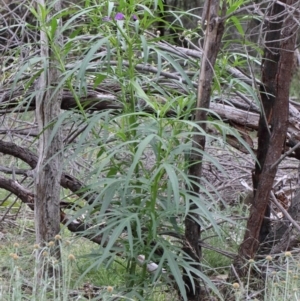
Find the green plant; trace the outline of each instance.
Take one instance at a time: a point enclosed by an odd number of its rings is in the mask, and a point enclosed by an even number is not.
[[[102,18],[108,17],[100,28],[105,28],[106,34],[90,44],[81,65],[74,66],[70,73],[80,91],[87,89],[88,77],[94,86],[111,79],[119,88],[115,98],[123,109],[116,117],[108,112],[98,114],[77,116],[83,121],[87,118],[88,124],[80,135],[70,160],[74,161],[83,151],[94,163],[87,177],[90,181],[86,187],[86,194],[97,194],[96,200],[76,212],[77,217],[84,215],[84,220],[95,227],[83,232],[85,236],[102,237],[97,257],[93,252],[93,263],[82,275],[104,265],[109,269],[118,256],[122,256],[126,275],[124,285],[128,297],[147,300],[154,289],[164,288],[167,283],[171,287],[178,287],[179,294],[184,298],[186,293],[182,278],[182,271],[191,277],[193,273],[202,278],[213,291],[218,294],[209,278],[195,269],[195,263],[182,251],[183,233],[183,221],[190,209],[186,201],[191,198],[198,208],[194,210],[199,214],[201,227],[211,223],[216,233],[221,233],[215,221],[219,214],[218,205],[214,200],[214,195],[207,191],[204,180],[201,190],[204,194],[200,197],[194,196],[191,191],[192,180],[187,175],[187,159],[192,151],[203,153],[205,161],[209,161],[223,173],[223,168],[212,156],[192,146],[191,140],[194,126],[199,129],[200,134],[212,139],[216,137],[202,131],[200,127],[188,119],[192,114],[194,98],[194,84],[180,64],[187,62],[195,69],[198,61],[191,59],[182,60],[176,53],[157,47],[157,36],[146,39],[141,33],[147,30],[147,19],[152,12],[145,8],[145,15],[137,14],[138,20],[132,20],[132,15],[140,10],[139,4],[120,2],[117,8],[109,2],[107,13],[103,13]],[[166,86],[161,88],[158,77],[170,68],[174,68],[183,80],[179,89]],[[216,128],[225,135],[229,133],[241,140],[238,134],[214,116],[217,120],[208,120],[209,126]],[[155,61],[157,74],[145,76],[138,64]],[[156,269],[150,273],[149,268],[151,263],[156,263]],[[97,54],[99,48],[105,45],[106,49],[101,55]],[[97,64],[93,68],[92,60],[97,58]],[[192,92],[186,95],[181,89]],[[99,123],[103,131],[99,135]],[[139,256],[143,256],[144,260],[139,261]],[[95,13],[89,7],[89,13]],[[173,117],[168,115],[173,111]],[[90,135],[94,138],[88,141]],[[91,18],[96,22],[97,18]]]
[[[89,238],[98,238],[99,247],[85,257],[79,266],[81,276],[78,283],[87,277],[97,281],[96,273],[108,273],[122,271],[124,278],[114,278],[123,297],[141,300],[151,300],[154,291],[158,295],[177,290],[180,297],[186,298],[186,291],[182,278],[183,274],[200,277],[221,298],[216,288],[205,273],[201,273],[195,268],[202,263],[196,263],[181,249],[185,242],[183,221],[191,210],[201,217],[197,222],[204,228],[212,224],[212,232],[221,238],[223,233],[216,221],[220,217],[224,218],[224,213],[219,211],[218,192],[204,177],[200,186],[201,196],[195,196],[190,188],[195,180],[188,175],[188,158],[192,152],[203,154],[203,161],[208,162],[221,173],[225,173],[224,169],[214,156],[192,145],[193,129],[199,130],[199,135],[204,136],[210,141],[218,140],[224,147],[226,136],[233,136],[251,152],[238,133],[222,121],[218,115],[209,109],[210,117],[207,122],[210,129],[214,129],[222,137],[202,131],[200,126],[190,119],[193,114],[201,51],[189,52],[182,49],[178,50],[166,43],[159,43],[161,37],[151,33],[151,27],[157,20],[151,6],[153,1],[119,1],[117,6],[112,2],[85,1],[84,6],[75,5],[60,12],[47,22],[47,9],[42,10],[42,16],[32,9],[32,13],[42,20],[42,26],[51,40],[57,29],[56,21],[61,17],[66,19],[61,31],[66,36],[61,48],[54,47],[54,52],[62,78],[54,89],[66,88],[73,107],[72,113],[64,112],[56,122],[51,122],[46,128],[53,126],[53,136],[60,127],[64,127],[65,155],[64,167],[86,182],[83,188],[70,196],[63,195],[65,200],[70,200],[74,205],[67,213],[72,214],[72,221],[77,219],[88,227],[79,234]],[[212,97],[221,94],[223,82],[229,86],[228,93],[237,91],[257,101],[256,89],[241,80],[230,77],[227,67],[245,67],[246,62],[256,61],[238,52],[228,54],[231,50],[224,49],[225,54],[218,60]],[[19,106],[28,108],[35,94],[30,89],[35,79],[40,75],[42,58],[32,57],[16,71],[12,86],[22,83],[31,93],[19,102]],[[197,26],[186,39],[200,38]],[[190,210],[187,200],[192,200],[197,209]],[[239,8],[240,2],[233,5],[228,14]],[[232,19],[236,27],[242,32],[237,19]],[[154,1],[154,7],[162,5],[162,1]],[[65,278],[68,282],[68,270]],[[80,196],[74,199],[75,193]]]

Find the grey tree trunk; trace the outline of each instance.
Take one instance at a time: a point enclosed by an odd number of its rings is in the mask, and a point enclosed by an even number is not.
[[[203,12],[202,19],[203,25],[206,20],[208,25],[204,43],[204,49],[202,58],[197,97],[197,101],[194,120],[206,132],[207,111],[210,105],[211,89],[214,73],[214,67],[218,53],[220,49],[224,28],[224,23],[218,20],[220,0],[213,1],[206,1],[206,11]],[[198,222],[199,218],[198,214],[194,212],[198,209],[198,205],[189,199],[189,212],[185,220],[185,236],[186,242],[183,248],[184,252],[190,256],[193,260],[195,269],[200,270],[200,263],[202,254],[199,242],[201,235],[201,229]],[[201,192],[202,162],[203,158],[202,153],[194,150],[198,149],[205,151],[205,136],[200,134],[198,127],[193,128],[193,151],[189,160],[189,176],[192,181],[192,192],[195,196],[200,198]],[[201,290],[200,280],[196,275],[192,273],[193,280],[189,275],[184,275],[183,279],[187,290],[187,300],[192,301],[199,301],[205,299],[205,295]],[[221,16],[225,15],[225,7],[223,4]]]
[[[60,180],[62,172],[62,149],[63,147],[60,129],[54,130],[54,126],[60,114],[62,94],[61,90],[55,90],[60,76],[58,65],[57,55],[54,49],[58,49],[62,38],[57,34],[61,21],[57,20],[58,23],[55,35],[52,37],[43,30],[46,24],[41,24],[40,42],[41,56],[44,62],[44,70],[41,75],[36,86],[36,117],[40,134],[39,139],[39,160],[36,168],[35,187],[35,221],[36,237],[37,243],[42,245],[54,239],[55,235],[59,234],[60,228]],[[61,5],[60,1],[57,1],[46,18],[50,20],[56,12],[60,11]],[[47,7],[47,1],[41,0],[37,0],[38,6]],[[60,257],[59,251],[56,250],[52,255]]]

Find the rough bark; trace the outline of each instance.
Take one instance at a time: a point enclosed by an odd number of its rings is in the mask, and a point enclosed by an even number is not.
[[[269,222],[265,218],[269,216],[269,196],[277,170],[277,166],[273,164],[278,161],[283,149],[288,126],[289,100],[289,88],[291,77],[291,73],[293,62],[293,54],[295,47],[296,35],[295,37],[296,26],[292,16],[283,13],[285,9],[283,5],[275,2],[270,8],[268,16],[267,32],[265,46],[265,52],[263,61],[261,94],[262,106],[262,112],[260,116],[258,134],[258,147],[257,156],[258,162],[253,176],[254,198],[247,224],[247,229],[242,243],[239,249],[239,256],[235,263],[237,269],[243,276],[243,269],[240,262],[246,259],[254,258],[260,244],[265,238],[269,231]],[[291,5],[296,2],[292,0],[283,2],[287,5]]]
[[[220,2],[217,0],[207,0],[207,9],[202,16],[202,21],[203,25],[207,20],[207,29],[204,44],[204,48],[199,79],[199,83],[197,97],[197,101],[194,120],[205,132],[207,129],[206,123],[207,117],[207,110],[210,106],[211,88],[214,72],[213,68],[219,51],[224,28],[224,24],[218,20]],[[183,249],[192,259],[195,263],[195,268],[200,269],[201,252],[201,248],[199,244],[199,240],[201,235],[201,229],[198,222],[199,218],[198,214],[191,212],[199,208],[192,200],[189,200],[189,212],[185,220],[185,236],[186,242]],[[202,172],[202,162],[203,156],[196,149],[205,150],[205,136],[201,134],[199,128],[195,126],[193,140],[193,152],[190,157],[190,165],[188,173],[192,183],[192,194],[200,198],[200,187]],[[200,279],[195,275],[193,281],[188,275],[184,275],[184,280],[187,290],[187,300],[196,301],[203,299],[201,293]]]
[[[44,61],[44,70],[40,77],[36,87],[37,96],[36,97],[36,117],[39,131],[41,134],[39,138],[39,159],[36,167],[35,182],[35,221],[36,237],[37,243],[42,244],[51,240],[60,232],[60,182],[62,171],[62,151],[63,147],[60,129],[56,129],[54,133],[54,125],[60,115],[61,101],[61,90],[55,91],[57,85],[59,81],[60,72],[58,68],[59,64],[55,51],[55,47],[61,46],[61,38],[58,34],[61,20],[57,19],[58,23],[56,33],[52,39],[46,31],[47,29],[46,24],[41,24],[40,41],[40,54]],[[49,22],[54,15],[61,10],[61,6],[60,1],[56,1],[51,10],[46,17]],[[37,0],[37,6],[49,8],[48,3],[43,0]],[[53,255],[59,258],[60,254],[58,248]]]

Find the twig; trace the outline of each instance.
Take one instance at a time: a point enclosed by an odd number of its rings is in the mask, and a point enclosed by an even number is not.
[[[203,242],[204,241],[199,241],[199,245],[204,248],[214,251],[227,257],[233,259],[235,258],[237,254],[225,251],[218,248],[212,246]]]
[[[0,171],[7,174],[14,174],[23,175],[27,175],[27,172],[30,170],[28,169],[14,169],[13,171],[13,169],[2,166],[0,166]]]
[[[238,274],[236,271],[236,270],[233,264],[231,264],[231,269],[233,272],[237,280],[238,281],[241,288],[243,287],[243,283],[242,283]]]
[[[273,191],[272,190],[270,194],[271,196],[272,202],[281,210],[283,214],[292,224],[300,233],[300,227],[299,225],[290,215],[277,200]]]
[[[279,165],[285,158],[291,154],[297,149],[300,147],[300,142],[298,142],[295,146],[281,156],[271,167],[271,169],[272,169]]]

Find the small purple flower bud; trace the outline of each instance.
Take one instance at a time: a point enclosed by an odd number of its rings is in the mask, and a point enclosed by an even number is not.
[[[132,17],[133,21],[137,21],[138,19],[137,15],[133,14],[135,15],[132,15]]]
[[[123,13],[118,12],[115,16],[115,18],[114,19],[118,21],[126,19],[125,18],[125,17]]]
[[[102,18],[102,21],[107,22],[111,20],[111,18],[107,16],[106,16]]]

